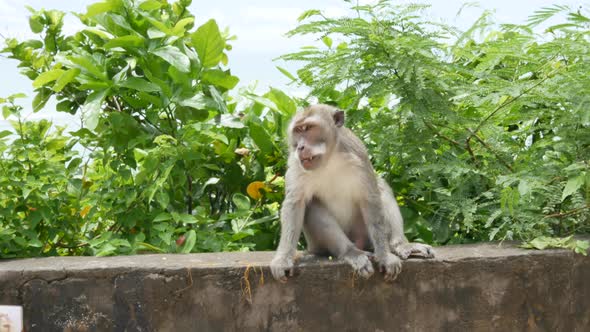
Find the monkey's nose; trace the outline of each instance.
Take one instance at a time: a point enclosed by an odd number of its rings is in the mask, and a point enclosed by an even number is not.
[[[304,145],[298,145],[297,148],[298,151],[303,151],[305,147]]]

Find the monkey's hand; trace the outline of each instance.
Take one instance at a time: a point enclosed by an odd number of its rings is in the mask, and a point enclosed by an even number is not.
[[[390,282],[394,281],[399,273],[401,272],[402,266],[402,262],[400,258],[393,254],[388,252],[384,255],[376,256],[375,258],[379,266],[380,272],[385,272],[384,277],[385,281]]]
[[[366,279],[370,277],[374,273],[374,269],[369,257],[365,251],[359,250],[354,246],[353,249],[346,253],[342,258],[346,262],[351,265],[355,273]]]
[[[271,273],[275,279],[281,282],[285,283],[287,280],[287,275],[292,276],[294,275],[294,262],[293,258],[285,255],[277,254],[273,259],[270,264]],[[286,270],[288,272],[286,275]]]

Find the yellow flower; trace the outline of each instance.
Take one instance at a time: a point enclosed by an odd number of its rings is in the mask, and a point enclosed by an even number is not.
[[[268,190],[268,189],[264,183],[260,181],[255,181],[251,183],[250,183],[247,188],[247,194],[252,198],[256,200],[260,199],[263,196],[260,192],[261,189]]]

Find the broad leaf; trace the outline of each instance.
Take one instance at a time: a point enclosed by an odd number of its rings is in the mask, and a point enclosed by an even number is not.
[[[242,210],[245,211],[250,209],[250,201],[248,197],[240,193],[236,193],[232,196],[232,200],[238,210]]]
[[[66,85],[73,81],[80,72],[80,69],[76,68],[72,68],[63,73],[57,80],[55,84],[52,89],[56,92],[60,92]]]
[[[101,111],[101,107],[104,100],[109,90],[104,90],[102,91],[94,92],[88,96],[82,108],[83,121],[86,128],[92,131],[96,128],[98,124]]]
[[[208,70],[203,72],[202,76],[202,80],[206,83],[212,84],[229,90],[233,89],[239,82],[239,77],[233,76],[227,72],[220,70]]]
[[[115,11],[122,6],[122,4],[121,0],[105,0],[107,1],[95,3],[87,7],[87,12],[84,16],[89,17],[95,16],[102,13]]]
[[[33,107],[33,111],[36,112],[40,111],[45,105],[48,101],[52,95],[51,90],[50,90],[46,88],[41,88],[34,98],[33,101],[32,105]]]
[[[196,243],[196,234],[195,230],[189,230],[185,235],[185,242],[181,250],[181,253],[190,253],[194,247]]]
[[[585,181],[585,174],[583,174],[576,177],[572,178],[569,179],[562,193],[561,201],[563,202],[566,198],[581,188]]]
[[[162,7],[162,5],[161,1],[153,0],[147,0],[140,3],[139,8],[142,10],[148,11],[152,11],[158,9]]]
[[[103,47],[109,49],[118,47],[125,48],[136,48],[140,47],[144,45],[144,38],[136,35],[128,35],[114,38],[105,43]]]
[[[42,73],[34,80],[32,84],[34,88],[38,88],[56,80],[63,75],[64,71],[65,70],[59,69],[54,69]]]
[[[160,57],[180,71],[186,73],[190,71],[190,59],[176,47],[172,46],[165,46],[152,51],[152,53]]]
[[[217,65],[221,61],[225,45],[225,41],[222,37],[217,24],[215,20],[209,20],[195,31],[191,36],[193,45],[196,50],[203,67],[212,67]]]
[[[160,87],[157,85],[144,79],[136,77],[130,77],[125,80],[119,83],[118,86],[133,89],[138,91],[147,92],[155,92],[160,91]]]
[[[264,127],[256,123],[250,123],[249,125],[250,131],[250,135],[258,147],[261,151],[263,155],[271,155],[273,151],[273,144],[270,136]]]

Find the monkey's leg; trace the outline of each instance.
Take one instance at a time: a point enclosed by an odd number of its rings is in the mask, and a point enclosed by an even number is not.
[[[357,274],[365,278],[370,277],[374,272],[373,266],[366,252],[359,249],[350,240],[334,216],[317,199],[313,199],[307,206],[305,216],[304,227],[303,231],[308,245],[308,251],[314,254],[323,254],[328,253],[349,263]]]
[[[409,243],[404,234],[403,227],[403,219],[400,212],[399,207],[391,190],[387,184],[380,178],[379,188],[380,186],[382,203],[385,218],[389,221],[392,229],[390,244],[391,251],[402,259],[406,259],[411,256],[426,258],[434,258],[435,253],[432,247],[428,245],[420,243]]]

